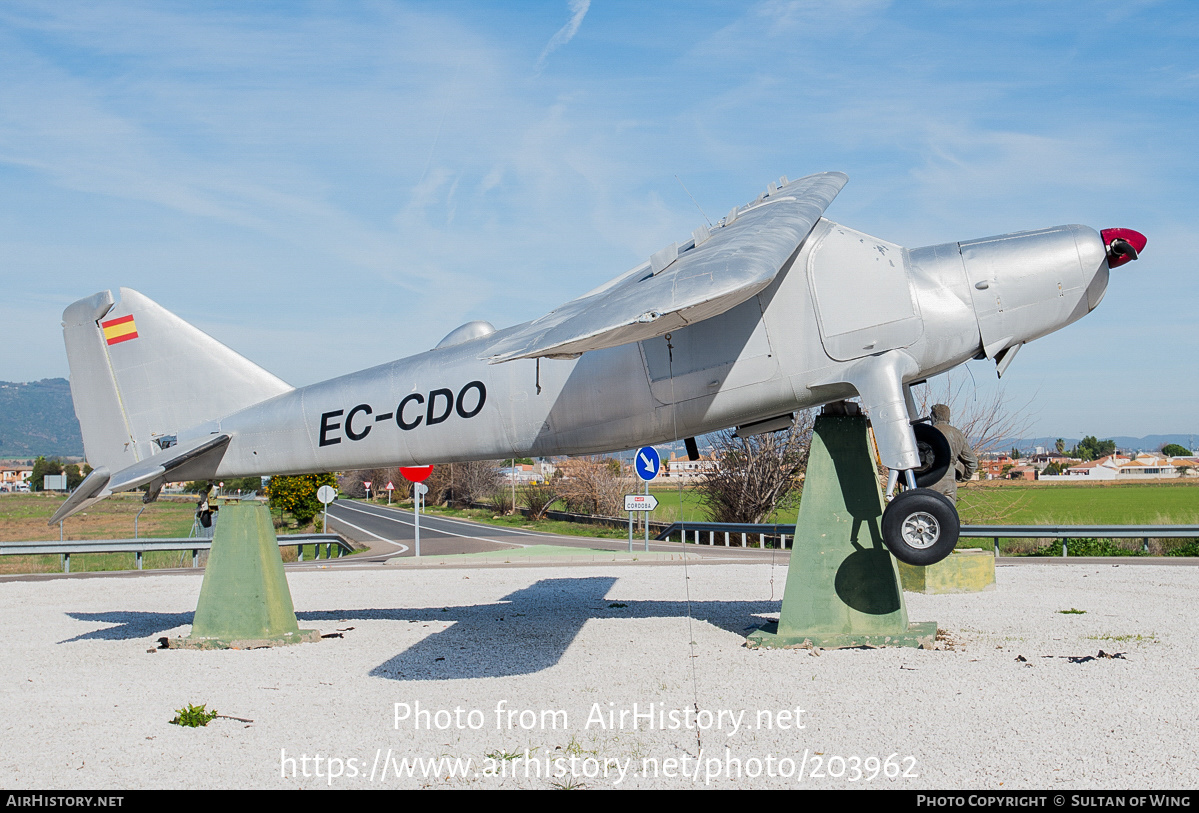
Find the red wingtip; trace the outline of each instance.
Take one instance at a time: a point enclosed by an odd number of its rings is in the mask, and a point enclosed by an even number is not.
[[[1133,260],[1137,259],[1147,243],[1147,238],[1142,234],[1132,229],[1120,228],[1110,228],[1101,231],[1101,237],[1107,250],[1109,267],[1114,268]]]

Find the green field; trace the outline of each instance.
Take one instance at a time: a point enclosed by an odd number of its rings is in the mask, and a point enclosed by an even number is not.
[[[1199,524],[1199,482],[1193,483],[1153,483],[1065,485],[1060,484],[996,485],[973,484],[959,488],[959,511],[964,524]],[[677,487],[650,490],[659,499],[659,507],[653,514],[654,521],[673,522],[680,519],[702,521],[708,520],[696,492],[684,489],[680,495]],[[794,523],[798,508],[797,504],[787,510],[775,512],[771,522]]]
[[[1123,484],[1081,485],[1042,484],[989,486],[973,486],[959,489],[959,509],[964,523],[977,524],[1199,524],[1199,484]]]
[[[107,539],[131,539],[134,535],[134,518],[141,512],[137,527],[139,537],[188,537],[193,525],[195,501],[193,497],[165,498],[146,506],[137,494],[120,494],[102,501],[65,521],[62,535],[67,540]],[[58,541],[59,526],[47,526],[47,521],[65,498],[61,495],[46,493],[0,494],[0,541]],[[133,553],[72,554],[70,565],[72,572],[86,572],[136,569],[136,559]],[[59,555],[26,556],[0,555],[0,574],[61,572],[62,564]],[[143,569],[190,567],[192,558],[189,551],[146,552],[143,556]],[[283,547],[283,561],[295,561],[296,547]],[[315,558],[312,545],[305,547],[305,561]],[[205,565],[207,553],[200,552],[200,566]]]
[[[974,483],[958,488],[959,510],[963,524],[1199,524],[1199,484],[1195,483],[1138,483],[1069,485],[1053,484],[988,484]],[[654,522],[710,521],[698,492],[674,485],[651,485],[651,492],[660,502],[651,517]],[[799,504],[796,500],[789,508],[776,510],[768,522],[791,523],[795,521]]]
[[[964,524],[1035,525],[1081,525],[1092,524],[1127,525],[1199,525],[1199,483],[1137,483],[1070,485],[1044,483],[1000,486],[975,484],[959,490],[959,510]],[[1060,543],[1047,538],[1043,540],[1000,539],[1000,552],[1006,554],[1029,554],[1039,550],[1060,556]],[[1134,552],[1141,550],[1142,540],[1124,539],[1094,543],[1074,540],[1067,546],[1079,555],[1093,552],[1097,555],[1106,549]],[[1150,539],[1149,553],[1160,556],[1184,545],[1190,540],[1174,539]],[[992,548],[993,539],[963,539],[958,547]]]
[[[652,520],[657,522],[698,521],[702,522],[711,521],[698,493],[684,487],[681,491],[677,484],[657,487],[651,486],[650,493],[659,500],[659,507],[653,512]],[[789,507],[776,510],[766,521],[770,523],[794,523],[797,514],[799,502],[795,499]]]
[[[651,485],[650,493],[659,500],[658,508],[650,514],[652,521],[661,522],[694,521],[708,521],[708,516],[702,505],[698,494],[694,491],[684,488],[680,490],[677,485],[668,485],[657,487]]]

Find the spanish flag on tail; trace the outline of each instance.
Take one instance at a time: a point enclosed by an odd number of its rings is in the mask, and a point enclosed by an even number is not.
[[[108,346],[138,338],[134,316],[132,314],[100,323]]]

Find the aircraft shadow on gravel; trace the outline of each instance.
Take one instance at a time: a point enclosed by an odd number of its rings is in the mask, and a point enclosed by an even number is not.
[[[103,623],[115,625],[92,631],[58,642],[64,644],[87,640],[129,640],[154,636],[193,622],[194,612],[164,613],[125,611],[111,611],[107,612],[69,612],[68,616],[78,621]]]
[[[686,601],[638,601],[606,598],[617,580],[613,577],[544,579],[507,595],[497,603],[448,607],[446,612],[425,613],[426,619],[454,622],[450,627],[427,637],[371,670],[371,676],[400,680],[431,680],[529,675],[556,665],[587,621],[605,619],[679,618],[678,644],[685,648],[688,634],[684,621],[688,612]],[[742,636],[762,623],[761,614],[777,612],[782,601],[691,601],[691,617]]]
[[[449,622],[450,626],[429,635],[370,671],[370,676],[398,680],[432,680],[530,675],[556,665],[588,620],[679,618],[678,646],[687,646],[687,601],[640,601],[606,597],[618,580],[614,577],[542,579],[493,603],[425,608],[372,608],[296,612],[301,627],[316,626],[326,635],[338,631],[327,622],[340,624],[357,620],[389,620],[411,624]],[[168,613],[113,611],[67,613],[74,620],[114,624],[66,639],[61,644],[87,640],[125,640],[153,638],[192,622],[194,612]],[[763,623],[763,614],[777,613],[781,604],[781,598],[773,601],[691,601],[691,618],[742,636]]]

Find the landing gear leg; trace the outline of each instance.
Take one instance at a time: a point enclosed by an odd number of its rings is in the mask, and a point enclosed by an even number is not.
[[[905,351],[896,349],[859,359],[846,372],[846,381],[856,389],[871,420],[880,461],[891,470],[887,493],[889,502],[883,514],[882,533],[884,543],[899,561],[915,565],[931,565],[943,559],[954,549],[960,529],[956,509],[948,499],[928,489],[943,477],[952,461],[948,442],[938,429],[915,420],[916,405],[908,382],[921,374],[919,363]],[[904,491],[895,496],[899,480],[899,472],[903,473]]]

